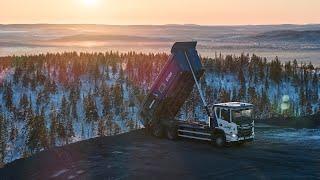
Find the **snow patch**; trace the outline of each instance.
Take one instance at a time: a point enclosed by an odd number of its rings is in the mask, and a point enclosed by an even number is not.
[[[51,176],[51,178],[55,178],[69,171],[68,169],[64,169],[59,171],[58,171]]]

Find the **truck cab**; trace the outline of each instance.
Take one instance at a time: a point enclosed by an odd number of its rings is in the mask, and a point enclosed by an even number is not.
[[[212,110],[212,116],[208,117],[208,120],[186,120],[188,121],[181,120],[179,121],[178,130],[178,137],[209,141],[220,147],[228,143],[243,143],[251,141],[254,139],[254,122],[251,116],[252,115],[253,105],[249,103],[235,102],[229,102],[225,103],[214,104]],[[216,120],[217,124],[212,121]]]
[[[236,102],[226,102],[228,103],[223,103],[215,104],[213,107],[214,116],[216,117],[218,124],[218,128],[224,131],[226,138],[226,142],[248,141],[253,140],[254,136],[254,121],[252,118],[252,113],[253,105],[248,103]]]

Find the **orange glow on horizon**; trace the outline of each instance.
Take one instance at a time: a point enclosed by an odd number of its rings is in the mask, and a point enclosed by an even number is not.
[[[5,24],[20,24],[37,23],[68,24],[117,24],[121,25],[130,24],[191,24],[214,25],[279,24],[299,24],[320,23],[320,0],[310,0],[306,1],[298,0],[204,0],[185,0],[182,2],[179,0],[174,1],[170,0],[74,0],[30,0],[26,1],[18,0],[2,0],[0,8],[0,23]]]

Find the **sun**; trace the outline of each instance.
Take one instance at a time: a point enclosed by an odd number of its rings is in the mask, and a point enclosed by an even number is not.
[[[93,5],[97,4],[97,0],[82,0],[85,5],[88,6],[93,6]]]

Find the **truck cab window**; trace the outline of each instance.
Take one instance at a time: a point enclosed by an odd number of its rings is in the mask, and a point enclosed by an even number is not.
[[[252,115],[252,109],[244,109],[240,110],[233,110],[232,112],[232,116],[233,122],[235,122],[237,124],[245,124],[252,123],[253,120]]]
[[[225,109],[221,109],[221,117],[220,118],[226,121],[230,122],[230,111]]]

